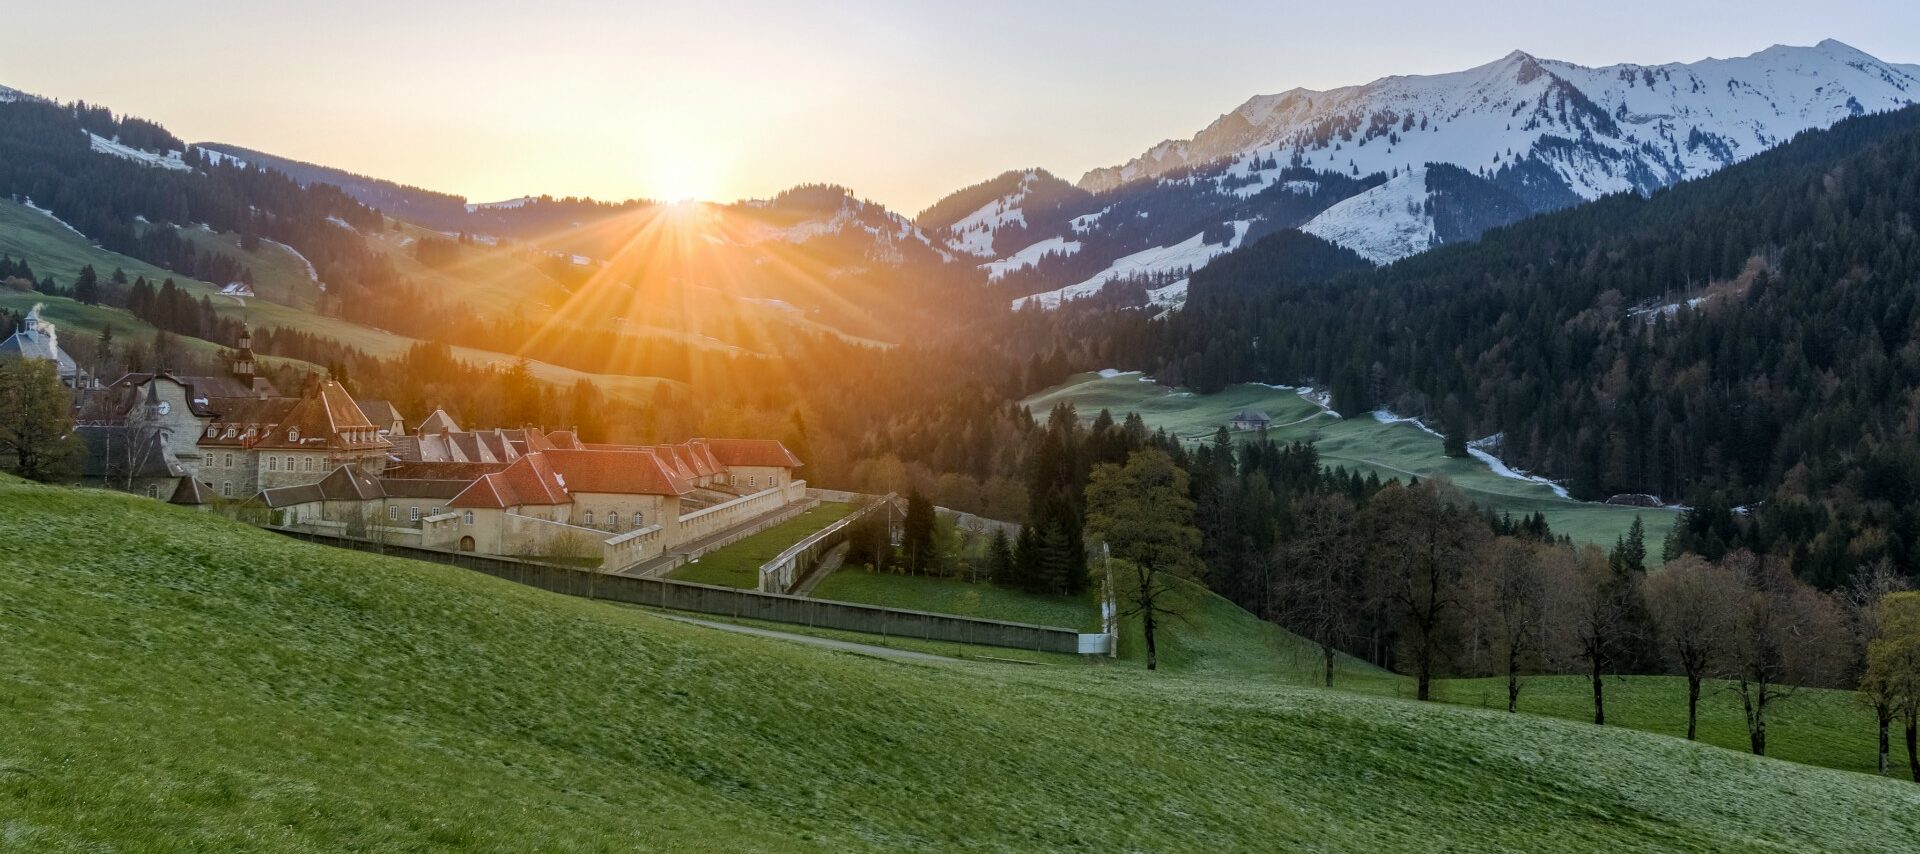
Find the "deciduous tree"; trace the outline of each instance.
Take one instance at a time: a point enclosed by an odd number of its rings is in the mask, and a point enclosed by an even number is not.
[[[1147,669],[1157,669],[1156,633],[1160,623],[1180,613],[1172,590],[1175,584],[1198,577],[1202,568],[1195,555],[1200,545],[1200,534],[1193,524],[1194,505],[1188,494],[1188,476],[1164,453],[1153,448],[1133,453],[1125,466],[1106,464],[1093,469],[1087,489],[1087,533],[1109,547],[1116,570],[1116,591],[1124,616],[1139,616],[1143,622]]]
[[[1351,639],[1366,597],[1355,507],[1341,495],[1312,495],[1298,507],[1299,523],[1297,534],[1275,547],[1274,613],[1267,615],[1285,628],[1313,642],[1320,648],[1325,686],[1332,688],[1339,646]]]
[[[78,450],[78,442],[73,433],[72,395],[61,383],[54,362],[28,359],[0,360],[0,452],[11,457],[11,470],[19,476],[36,480],[50,480],[64,473]]]
[[[1733,629],[1741,604],[1741,579],[1730,570],[1691,554],[1669,560],[1661,571],[1649,577],[1645,587],[1646,601],[1659,641],[1659,650],[1669,664],[1687,680],[1687,739],[1694,740],[1697,734],[1697,708],[1703,682],[1729,653],[1734,640]]]

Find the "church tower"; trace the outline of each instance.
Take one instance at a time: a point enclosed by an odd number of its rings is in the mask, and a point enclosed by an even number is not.
[[[233,358],[230,369],[231,375],[245,386],[250,392],[256,390],[255,375],[255,356],[251,346],[251,337],[250,326],[243,324],[238,341],[238,348]]]

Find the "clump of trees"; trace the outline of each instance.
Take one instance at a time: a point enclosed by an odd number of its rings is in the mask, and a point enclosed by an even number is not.
[[[0,462],[9,472],[28,479],[47,481],[70,473],[79,452],[79,442],[73,431],[73,395],[61,382],[55,364],[48,361],[15,358],[0,360]]]

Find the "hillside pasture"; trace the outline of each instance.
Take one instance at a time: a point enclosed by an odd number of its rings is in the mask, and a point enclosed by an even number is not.
[[[1192,672],[883,660],[677,623],[636,609],[549,594],[454,568],[314,546],[131,496],[27,485],[0,477],[0,533],[11,549],[0,590],[0,796],[7,844],[26,850],[122,849],[853,850],[1548,850],[1562,852],[1785,850],[1904,851],[1920,833],[1920,786],[1775,761],[1630,730]]]
[[[1679,514],[1671,509],[1618,506],[1560,498],[1546,483],[1503,476],[1479,459],[1446,457],[1440,438],[1407,421],[1383,421],[1371,414],[1343,418],[1329,413],[1294,389],[1243,383],[1209,396],[1159,386],[1134,372],[1115,375],[1084,374],[1022,401],[1040,416],[1060,402],[1072,403],[1082,421],[1091,421],[1104,407],[1117,419],[1137,411],[1150,427],[1164,429],[1188,442],[1206,441],[1240,409],[1261,409],[1275,421],[1267,436],[1276,442],[1313,441],[1324,464],[1378,475],[1382,480],[1445,477],[1480,506],[1519,517],[1541,511],[1556,533],[1571,536],[1575,542],[1611,547],[1639,515],[1646,526],[1646,539],[1655,553]],[[1252,432],[1242,432],[1236,439],[1255,439]]]

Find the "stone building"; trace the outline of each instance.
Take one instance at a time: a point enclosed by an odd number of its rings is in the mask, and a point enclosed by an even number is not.
[[[19,327],[11,336],[0,340],[0,359],[24,359],[54,362],[61,382],[69,388],[80,389],[96,385],[91,375],[80,367],[78,362],[60,346],[56,326],[40,316],[40,308],[36,304],[28,313]]]
[[[315,483],[342,465],[354,467],[369,476],[378,476],[385,467],[392,444],[363,413],[346,390],[336,380],[316,378],[310,381],[300,398],[216,399],[209,405],[220,413],[208,424],[199,439],[204,461],[202,479],[213,484],[227,498],[227,483],[234,483],[233,496],[249,496],[264,490]]]

